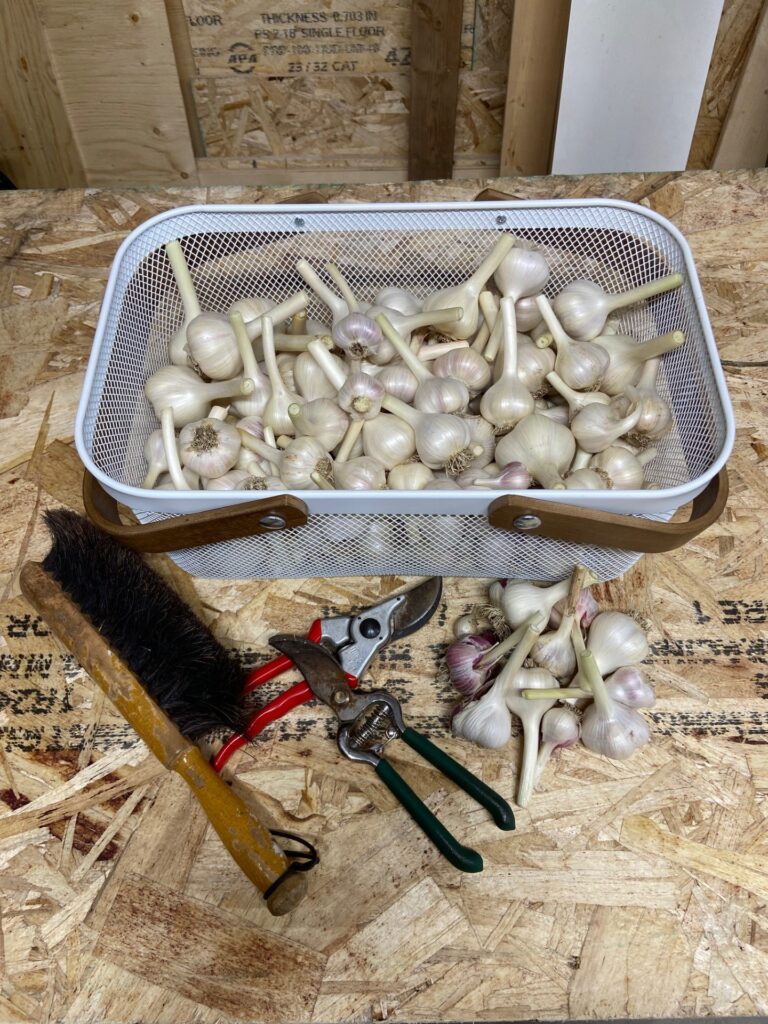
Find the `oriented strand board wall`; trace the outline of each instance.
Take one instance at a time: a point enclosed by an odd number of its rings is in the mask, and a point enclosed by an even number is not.
[[[184,0],[196,73],[193,87],[209,168],[216,159],[231,167],[244,166],[251,170],[300,172],[324,169],[379,172],[382,177],[404,177],[407,165],[411,1],[399,0],[381,4],[361,0]],[[470,174],[498,168],[513,0],[465,0],[455,159],[456,171]]]

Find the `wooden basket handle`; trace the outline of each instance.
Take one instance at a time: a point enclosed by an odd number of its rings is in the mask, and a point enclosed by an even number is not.
[[[489,524],[496,528],[582,544],[646,553],[668,551],[682,546],[717,521],[725,508],[729,491],[727,471],[724,467],[693,500],[690,518],[687,522],[669,523],[536,499],[534,491],[530,495],[503,495],[492,502],[488,509]]]
[[[265,498],[220,509],[181,515],[168,519],[141,525],[125,524],[120,521],[117,501],[107,493],[95,477],[86,470],[83,483],[83,500],[87,517],[100,529],[134,550],[145,552],[167,552],[265,533],[272,533],[305,525],[308,517],[308,507],[299,499],[291,495],[278,493]]]

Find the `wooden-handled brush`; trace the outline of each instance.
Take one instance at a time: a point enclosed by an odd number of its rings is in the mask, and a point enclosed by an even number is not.
[[[20,576],[21,591],[160,761],[187,782],[225,846],[248,878],[265,894],[269,911],[278,916],[295,908],[307,889],[304,875],[290,871],[289,861],[251,806],[247,806],[217,774],[191,739],[217,726],[238,727],[242,722],[236,699],[243,679],[234,661],[180,599],[140,557],[105,535],[77,514],[61,510],[46,515],[54,545],[43,563],[26,562]]]

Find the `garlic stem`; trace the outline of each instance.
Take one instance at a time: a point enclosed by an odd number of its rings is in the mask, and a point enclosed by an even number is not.
[[[483,322],[480,326],[475,337],[472,342],[470,347],[475,351],[482,354],[490,335],[490,330],[486,321],[484,319]]]
[[[318,340],[313,340],[308,344],[307,349],[316,361],[334,387],[338,390],[344,385],[347,376],[341,368],[331,357],[327,347]]]
[[[316,470],[315,470],[310,473],[310,478],[315,485],[320,489],[329,490],[334,490],[336,489],[332,483],[322,474]]]
[[[183,474],[177,447],[174,425],[173,409],[168,406],[160,412],[161,428],[169,474],[176,490],[185,491],[190,489],[189,484]]]
[[[397,332],[388,318],[383,314],[377,314],[376,321],[384,335],[391,343],[407,368],[414,374],[420,382],[431,379],[433,375],[424,365],[422,361],[418,358],[410,348],[403,337]]]
[[[680,287],[684,280],[682,274],[674,273],[622,293],[615,295],[606,294],[606,309],[610,312],[653,297]]]
[[[301,290],[293,295],[267,310],[264,314],[245,321],[247,334],[251,342],[261,337],[263,316],[268,316],[273,324],[279,324],[290,317],[306,309],[309,299],[306,291]]]
[[[325,269],[336,285],[341,295],[346,302],[350,312],[359,312],[359,305],[347,281],[335,263],[330,262],[325,265]]]
[[[276,352],[283,353],[300,353],[306,351],[310,342],[314,340],[318,340],[322,344],[329,350],[334,347],[334,342],[330,335],[300,334],[273,333],[274,345]]]
[[[611,397],[598,391],[590,391],[582,392],[572,389],[554,370],[546,375],[546,379],[557,392],[565,399],[572,414],[579,411],[588,404],[597,403],[607,405],[611,403]]]
[[[175,240],[166,244],[165,249],[180,295],[185,315],[185,320],[189,320],[200,314],[201,309],[190,273],[179,241]],[[187,484],[184,489],[189,489]]]
[[[334,323],[348,315],[350,310],[346,301],[338,296],[322,281],[314,270],[305,259],[301,259],[294,265],[297,272],[327,307],[331,310]]]
[[[536,623],[541,616],[538,612],[528,617],[524,622],[507,637],[488,650],[476,663],[476,667],[485,668],[490,668],[509,652],[514,649],[526,633],[527,629]]]
[[[290,335],[301,335],[305,333],[308,316],[306,309],[302,309],[293,316],[292,316],[286,332]]]
[[[569,698],[591,698],[593,694],[589,691],[573,687],[553,687],[551,688],[535,689],[525,688],[520,691],[523,697],[530,700],[543,699],[555,699],[560,700],[567,696]]]
[[[449,352],[460,349],[466,349],[470,347],[467,341],[457,341],[443,342],[425,345],[417,343],[418,347],[416,353],[419,359],[424,362],[436,359]]]
[[[366,421],[362,419],[350,421],[349,425],[338,449],[334,460],[336,464],[347,462]]]

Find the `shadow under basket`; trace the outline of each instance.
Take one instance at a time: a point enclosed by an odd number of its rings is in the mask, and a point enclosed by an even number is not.
[[[122,244],[112,267],[77,416],[75,440],[86,469],[85,504],[92,521],[140,551],[170,551],[175,562],[191,574],[204,577],[239,578],[382,575],[428,575],[560,579],[582,562],[604,581],[625,573],[643,553],[679,547],[719,518],[727,497],[726,461],[734,439],[733,417],[693,260],[684,238],[670,222],[643,207],[614,200],[312,206],[186,207],[159,215],[135,230]],[[646,467],[652,489],[589,491],[314,491],[267,493],[254,502],[254,492],[143,490],[145,439],[159,424],[144,394],[145,379],[168,362],[168,340],[183,322],[183,309],[163,245],[179,238],[203,309],[226,312],[232,302],[249,294],[281,301],[304,286],[293,267],[301,257],[318,269],[335,261],[362,302],[371,302],[381,288],[396,284],[422,297],[467,278],[503,231],[540,246],[552,269],[546,292],[552,298],[570,281],[588,277],[609,292],[620,292],[677,271],[685,277],[683,287],[623,311],[618,328],[641,342],[675,329],[685,332],[686,344],[663,358],[657,388],[673,410],[674,428],[655,445],[659,453]],[[141,525],[122,525],[116,503],[130,507]],[[327,319],[325,308],[313,297],[307,310],[311,318]],[[694,503],[687,522],[668,522],[689,501]]]

